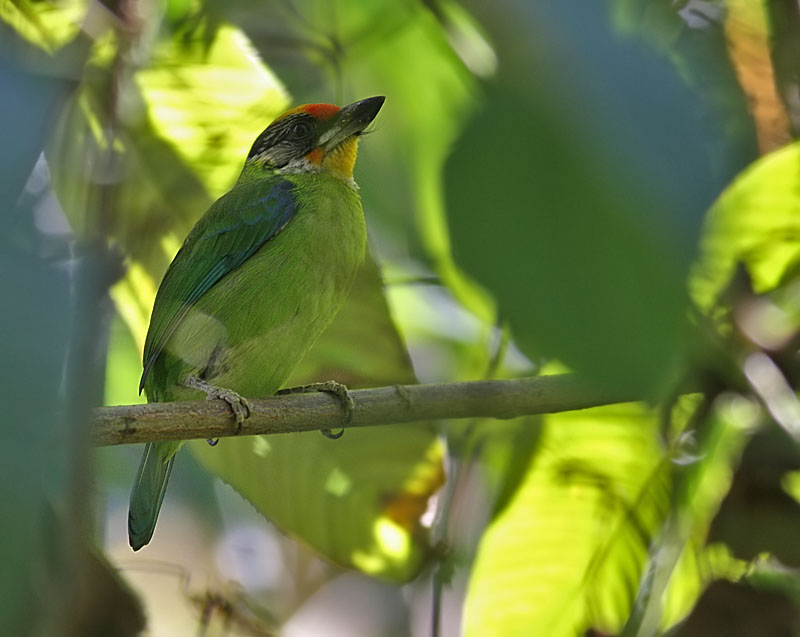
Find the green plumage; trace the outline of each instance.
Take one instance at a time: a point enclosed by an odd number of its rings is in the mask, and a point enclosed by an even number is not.
[[[338,311],[365,256],[366,230],[360,199],[353,183],[324,173],[276,175],[257,166],[248,166],[233,189],[216,202],[192,230],[168,271],[157,294],[145,348],[143,384],[149,401],[202,400],[204,394],[179,384],[188,376],[195,376],[217,386],[233,390],[246,397],[266,397],[274,394]],[[152,535],[174,458],[181,443],[170,442],[147,445],[130,500],[129,539],[134,550],[147,543]]]
[[[202,391],[185,386],[188,379],[194,387],[237,392],[241,397],[267,397],[274,394],[334,317],[347,295],[366,251],[366,231],[362,207],[352,175],[358,137],[379,112],[385,98],[373,97],[340,108],[325,103],[297,107],[277,119],[255,140],[241,175],[232,190],[215,202],[189,234],[164,277],[157,294],[144,349],[144,369],[140,385],[151,402],[196,400],[204,398]],[[129,542],[136,551],[151,540],[180,441],[147,444],[129,500]]]

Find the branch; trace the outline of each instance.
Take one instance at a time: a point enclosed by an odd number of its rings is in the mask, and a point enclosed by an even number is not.
[[[356,406],[352,421],[344,426],[342,406],[336,397],[322,393],[291,394],[262,399],[248,399],[252,414],[244,422],[240,435],[270,434],[382,425],[431,420],[485,417],[505,419],[526,415],[562,412],[640,399],[624,392],[613,393],[584,385],[575,375],[566,374],[521,379],[414,385],[400,385],[351,391]],[[96,408],[94,413],[93,444],[100,446],[168,440],[211,439],[234,435],[233,414],[223,401],[213,400]]]

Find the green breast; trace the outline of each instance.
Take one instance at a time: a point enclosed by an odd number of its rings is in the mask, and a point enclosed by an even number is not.
[[[366,251],[366,232],[363,212],[357,191],[342,180],[323,175],[304,174],[285,176],[294,183],[298,210],[286,227],[243,264],[215,284],[192,308],[166,345],[161,363],[148,378],[146,389],[151,401],[200,399],[203,395],[178,385],[186,375],[197,375],[218,386],[235,390],[244,396],[265,397],[274,394],[286,380],[293,369],[337,313],[348,293]]]

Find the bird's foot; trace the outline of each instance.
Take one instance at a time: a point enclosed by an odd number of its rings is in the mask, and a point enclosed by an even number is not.
[[[323,392],[332,394],[338,397],[345,412],[344,424],[349,424],[352,420],[355,409],[355,403],[351,394],[346,385],[333,380],[328,381],[313,383],[306,385],[279,390],[276,395],[283,395],[297,393]],[[324,429],[320,431],[324,436],[330,439],[338,439],[344,434],[344,428],[335,434],[329,429]]]
[[[344,432],[344,428],[341,428],[338,432],[334,433],[331,429],[326,428],[320,430],[320,433],[327,438],[331,440],[337,440],[343,436]]]
[[[214,400],[218,399],[226,402],[232,410],[237,426],[236,432],[237,436],[241,431],[244,420],[250,416],[250,406],[248,400],[232,390],[221,388],[199,378],[192,376],[188,376],[181,382],[184,386],[202,391],[206,394],[207,400]]]

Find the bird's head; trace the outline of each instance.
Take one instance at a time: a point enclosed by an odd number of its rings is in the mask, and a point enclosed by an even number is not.
[[[331,104],[309,104],[300,106],[286,112],[271,123],[254,142],[247,159],[246,166],[269,169],[284,173],[306,173],[317,172],[326,173],[351,182],[356,158],[358,138],[373,120],[382,106],[385,98],[379,96],[365,99],[340,108]]]

